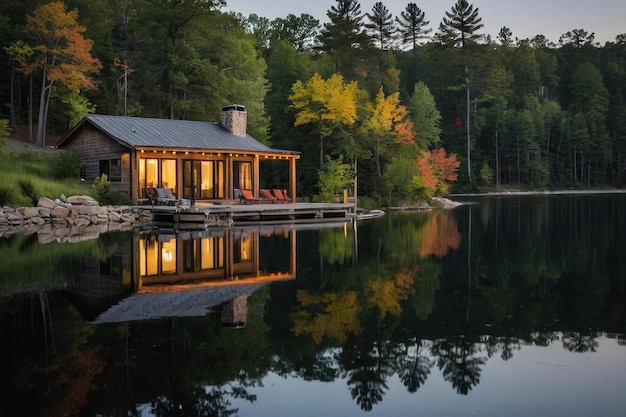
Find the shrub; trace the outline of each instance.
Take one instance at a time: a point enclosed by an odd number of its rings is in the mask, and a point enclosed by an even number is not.
[[[10,136],[10,135],[12,131],[10,127],[9,126],[9,120],[4,119],[0,119],[0,138],[4,138]]]
[[[116,190],[112,190],[111,185],[106,174],[102,174],[101,177],[95,179],[92,187],[94,198],[101,204],[109,205],[113,205],[130,204],[131,200],[122,193]]]
[[[28,180],[18,180],[18,185],[23,195],[29,199],[33,207],[36,207],[38,202],[39,198],[35,190],[35,188],[32,182]]]
[[[12,200],[12,189],[4,186],[0,186],[0,205],[7,205],[11,204]]]
[[[70,152],[61,152],[56,156],[53,170],[55,178],[59,179],[72,178],[78,178],[80,171],[80,161],[79,157],[74,154]]]

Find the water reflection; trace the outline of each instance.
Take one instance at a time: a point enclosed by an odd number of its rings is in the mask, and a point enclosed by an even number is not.
[[[545,410],[572,415],[583,409],[598,415],[616,415],[626,404],[622,394],[626,337],[626,267],[622,259],[626,249],[626,215],[622,210],[624,199],[559,199],[490,199],[449,212],[393,214],[363,223],[321,229],[269,228],[227,229],[183,234],[166,231],[108,235],[83,246],[57,245],[58,254],[21,236],[0,243],[3,258],[32,258],[39,267],[45,259],[64,272],[64,282],[57,278],[35,284],[27,267],[3,282],[0,313],[2,359],[4,403],[9,415],[55,414],[184,416],[189,415],[404,415],[417,407],[430,415],[459,415],[471,412],[495,415],[556,415]],[[514,410],[494,407],[500,397],[517,406]]]
[[[82,294],[82,303],[87,307],[98,306],[97,299],[109,300],[123,298],[119,302],[109,307],[94,319],[94,323],[119,322],[169,317],[203,316],[220,306],[224,325],[240,327],[246,324],[246,299],[255,291],[267,283],[282,280],[295,279],[296,259],[295,245],[296,239],[296,229],[257,228],[241,229],[229,228],[177,233],[172,230],[160,229],[128,234],[128,244],[122,244],[113,252],[106,262],[99,262],[100,268],[93,268],[81,277],[74,292]],[[283,245],[288,250],[277,259],[262,261],[260,254],[260,240],[262,235],[266,238],[286,241]],[[98,284],[108,280],[115,284],[96,291]],[[112,278],[110,271],[122,271]]]

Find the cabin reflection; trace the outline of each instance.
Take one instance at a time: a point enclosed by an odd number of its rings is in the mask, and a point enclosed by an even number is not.
[[[172,230],[162,230],[133,234],[131,277],[131,295],[126,297],[97,316],[93,323],[118,322],[168,317],[203,316],[212,311],[221,311],[223,325],[231,327],[245,326],[247,311],[247,297],[262,286],[273,281],[295,279],[296,263],[296,230],[287,228],[255,228],[219,229],[177,233]]]

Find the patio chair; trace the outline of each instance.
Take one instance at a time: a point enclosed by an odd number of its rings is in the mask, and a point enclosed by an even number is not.
[[[260,192],[261,197],[269,202],[274,203],[278,200],[276,198],[268,189],[261,189]]]
[[[177,205],[178,201],[173,195],[170,188],[156,188],[155,190],[157,198],[157,204],[163,205],[167,205],[172,206]]]
[[[249,190],[242,189],[241,191],[241,195],[240,204],[249,204],[262,203],[263,201],[264,200],[256,198],[251,194],[253,193]]]
[[[285,203],[291,202],[291,199],[283,193],[280,189],[273,189],[272,191],[278,202]]]

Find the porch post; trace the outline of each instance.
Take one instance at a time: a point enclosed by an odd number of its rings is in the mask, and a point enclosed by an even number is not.
[[[289,196],[294,203],[296,200],[296,156],[289,158]]]
[[[253,164],[253,193],[256,197],[257,196],[259,195],[260,185],[260,168],[259,157],[258,155],[254,155]]]

